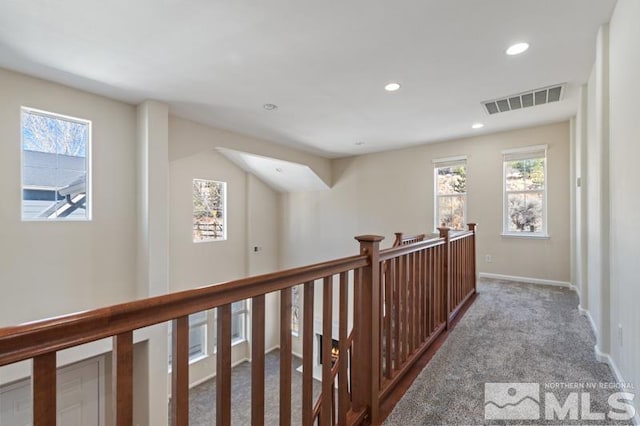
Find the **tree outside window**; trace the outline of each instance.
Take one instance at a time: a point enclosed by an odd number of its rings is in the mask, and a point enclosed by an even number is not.
[[[442,227],[448,227],[454,229],[464,229],[466,221],[466,160],[442,161],[435,160],[435,228]]]
[[[193,181],[193,242],[199,242],[221,240],[226,240],[226,183],[209,180],[195,179]]]
[[[504,212],[504,232],[508,234],[546,234],[545,212],[546,190],[545,174],[546,168],[546,150],[537,148],[531,151],[517,152],[505,155],[504,168],[505,211]]]

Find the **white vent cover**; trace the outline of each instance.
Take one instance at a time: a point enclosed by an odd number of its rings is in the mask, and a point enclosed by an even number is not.
[[[512,95],[506,97],[482,102],[482,104],[488,114],[493,115],[499,113],[555,102],[561,100],[564,93],[565,85],[560,84]]]

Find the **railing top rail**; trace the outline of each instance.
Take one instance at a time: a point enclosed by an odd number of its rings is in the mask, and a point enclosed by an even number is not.
[[[402,245],[385,249],[380,251],[380,261],[385,261],[397,257],[440,245],[445,244],[445,238],[432,238],[432,239],[421,241],[414,243]]]
[[[88,311],[61,316],[10,327],[0,328],[0,366],[32,358],[36,356],[76,346],[156,324],[237,301],[269,293],[328,276],[367,266],[369,262],[368,255],[356,255],[326,262],[242,279],[143,299]]]
[[[393,248],[394,247],[401,245],[413,243],[426,240],[426,234],[409,235],[405,235],[400,232],[395,232],[395,240],[393,244]]]
[[[449,236],[449,241],[453,241],[465,238],[470,236],[474,234],[474,231],[466,230],[451,230]]]

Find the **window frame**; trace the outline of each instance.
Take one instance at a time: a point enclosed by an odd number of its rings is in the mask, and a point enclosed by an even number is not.
[[[193,184],[197,181],[211,182],[222,185],[222,217],[223,221],[222,236],[221,238],[207,238],[195,241],[193,229],[193,222],[191,228],[191,237],[193,244],[227,241],[228,218],[227,211],[227,182],[213,179],[193,178],[191,188],[192,216],[192,222],[195,215],[195,206],[193,192]]]
[[[93,215],[92,206],[93,202],[92,171],[92,144],[93,140],[92,135],[92,121],[90,120],[44,110],[26,106],[20,106],[20,189],[21,193],[20,212],[20,218],[21,222],[89,222],[93,220]],[[32,114],[75,123],[88,126],[88,133],[87,144],[85,149],[86,179],[86,190],[85,213],[84,217],[24,217],[24,174],[25,160],[24,151],[24,123],[25,114]]]
[[[189,315],[189,339],[192,329],[199,327],[204,327],[203,336],[204,353],[194,356],[189,355],[189,365],[193,364],[209,357],[217,354],[217,308],[207,310],[194,313]],[[248,341],[247,333],[250,310],[248,299],[244,299],[237,302],[243,302],[242,308],[234,311],[232,306],[232,323],[235,316],[240,317],[242,322],[242,336],[231,340],[231,347],[244,343]],[[203,312],[206,314],[205,318],[192,322],[190,317]],[[168,330],[168,336],[169,348],[171,348],[172,336],[173,330],[169,321]],[[171,357],[168,357],[168,368],[169,374],[172,370]]]
[[[539,145],[503,150],[502,171],[503,215],[502,237],[513,238],[546,239],[550,238],[548,231],[548,187],[548,144]],[[518,232],[509,230],[510,217],[509,216],[509,194],[526,194],[529,193],[542,193],[542,223],[541,230],[536,232]],[[544,182],[543,189],[529,190],[519,190],[507,191],[507,163],[520,160],[534,160],[536,159],[544,159],[543,166]]]
[[[189,365],[199,361],[208,357],[210,353],[209,348],[210,347],[209,343],[210,339],[209,334],[210,326],[209,322],[210,310],[205,311],[201,311],[188,315],[188,328],[189,330],[188,335],[189,343],[191,343],[191,338],[190,340],[192,330],[202,326],[203,330],[203,349],[201,353],[192,357],[189,352]],[[169,351],[168,364],[169,373],[172,371],[172,355],[171,351],[173,334],[172,321],[169,321],[167,326],[168,332]],[[197,321],[192,322],[191,317],[201,313],[204,312],[205,314],[204,318]]]
[[[463,224],[467,224],[467,207],[468,197],[467,182],[465,182],[465,193],[449,194],[440,195],[438,185],[438,170],[442,168],[448,168],[462,166],[465,168],[465,177],[467,172],[467,155],[463,156],[457,156],[435,159],[432,161],[433,165],[433,190],[434,197],[433,201],[434,211],[433,221],[434,225],[434,232],[438,232],[438,228],[441,227],[441,222],[439,219],[440,198],[450,198],[463,196]],[[464,229],[464,226],[460,229]]]

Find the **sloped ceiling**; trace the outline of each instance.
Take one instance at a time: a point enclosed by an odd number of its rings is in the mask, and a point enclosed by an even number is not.
[[[287,161],[224,148],[218,148],[219,152],[247,172],[252,173],[268,185],[277,191],[282,192],[291,192],[308,191],[329,189],[325,182],[307,165]]]

